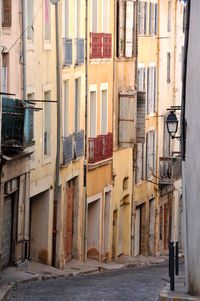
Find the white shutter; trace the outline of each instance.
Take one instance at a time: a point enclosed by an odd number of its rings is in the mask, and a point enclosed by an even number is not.
[[[140,143],[138,144],[137,145],[137,155],[136,160],[137,158],[136,162],[137,160],[136,165],[136,184],[140,184],[142,179],[142,146],[144,146]]]
[[[125,56],[128,57],[132,57],[133,53],[133,2],[131,1],[127,1],[126,4],[126,33],[125,42],[126,42],[125,47]]]
[[[142,23],[143,19],[142,17],[143,15],[143,2],[141,1],[139,1],[139,35],[142,35],[143,33],[143,23],[142,25],[143,21]]]
[[[151,175],[151,169],[150,171],[151,165],[151,132],[148,132],[147,135],[147,149],[146,153],[147,169],[147,179],[150,179]]]
[[[150,85],[150,89],[151,93],[149,94],[151,94],[150,105],[150,112],[151,114],[154,110],[154,67],[151,67],[150,70],[150,75],[151,73],[150,79],[151,77]]]
[[[157,67],[154,67],[154,112],[157,112]]]
[[[155,35],[159,34],[158,33],[158,5],[156,2],[155,7]]]
[[[118,6],[119,4],[119,28],[118,45],[118,51],[119,57],[121,57],[125,55],[125,44],[125,15],[124,2],[120,0]]]
[[[150,72],[150,68],[147,68],[147,114],[151,113],[150,112],[150,104],[151,92],[150,88],[151,84]]]
[[[146,141],[143,145],[142,150],[142,179],[145,180],[146,178]]]

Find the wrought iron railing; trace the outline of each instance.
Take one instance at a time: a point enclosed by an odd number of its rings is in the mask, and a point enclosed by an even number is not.
[[[95,33],[91,32],[90,35],[90,59],[109,58],[113,57],[112,56],[112,34],[106,33]]]
[[[114,134],[110,133],[106,135],[97,136],[96,138],[89,138],[89,155],[88,162],[91,163],[96,163],[107,159],[112,158],[113,154],[113,135]]]

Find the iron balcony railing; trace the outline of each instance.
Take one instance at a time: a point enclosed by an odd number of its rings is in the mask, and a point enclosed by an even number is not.
[[[77,159],[83,156],[84,154],[84,130],[82,130],[74,134],[74,159]]]
[[[76,40],[75,38],[76,46],[76,65],[79,65],[84,64],[84,39],[82,38],[77,38]]]
[[[67,38],[63,38],[63,65],[65,66],[72,65],[72,39]]]
[[[108,59],[112,57],[112,34],[106,33],[95,33],[91,32],[90,35],[90,59],[95,59],[106,58]]]
[[[113,154],[113,134],[111,133],[109,133],[106,135],[97,136],[96,138],[89,138],[89,154],[88,163],[96,163],[107,159],[112,158]]]
[[[181,157],[160,157],[160,161],[159,178],[159,184],[164,185],[168,185],[173,183],[173,181],[175,181],[181,178],[182,174],[181,163]]]
[[[29,107],[28,103],[26,106],[21,100],[2,97],[2,148],[5,150],[22,150],[34,144],[33,139],[33,110]]]
[[[72,135],[67,136],[69,137],[63,137],[62,140],[62,144],[63,156],[62,165],[65,166],[72,162],[73,156],[73,142]]]

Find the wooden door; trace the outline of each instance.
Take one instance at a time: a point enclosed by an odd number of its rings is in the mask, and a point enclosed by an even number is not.
[[[134,252],[134,256],[138,256],[140,253],[140,207],[138,207],[137,209],[136,207],[135,218],[135,239]]]
[[[65,260],[66,262],[71,260],[72,258],[72,248],[73,230],[73,206],[74,192],[74,188],[73,183],[71,180],[68,189],[67,187],[66,196],[66,215],[65,219],[66,223],[65,232]]]
[[[112,241],[112,258],[115,259],[116,257],[116,246],[117,240],[116,242],[117,238],[117,211],[116,209],[113,213],[113,226]]]
[[[168,206],[166,203],[164,206],[164,249],[167,250],[168,248],[169,241],[168,226]]]

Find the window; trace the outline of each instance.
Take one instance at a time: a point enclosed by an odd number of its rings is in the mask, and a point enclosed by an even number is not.
[[[91,26],[91,30],[93,33],[97,33],[98,31],[98,0],[91,0],[92,9],[91,10],[92,14],[91,19],[92,23]]]
[[[147,33],[147,29],[148,31],[147,27],[148,13],[148,4],[146,1],[144,4],[144,33],[146,36]]]
[[[155,17],[154,4],[152,3],[150,3],[149,14],[149,35],[153,35],[155,31],[154,29],[155,27]]]
[[[34,30],[33,26],[34,14],[34,0],[27,0],[27,39],[33,41],[34,37]]]
[[[44,117],[44,134],[43,139],[44,139],[43,143],[44,147],[44,155],[46,155],[50,156],[51,154],[51,103],[49,102],[44,102],[44,112],[43,110]],[[46,100],[46,101],[51,99],[51,93],[50,91],[46,91],[44,94],[44,100]]]
[[[96,103],[97,99],[96,101],[97,94],[96,91],[91,91],[90,94],[90,138],[95,138],[97,134],[97,123],[96,108],[97,104]]]
[[[158,5],[156,2],[155,7],[155,35],[158,35]]]
[[[105,33],[109,33],[109,0],[102,0],[102,32]]]
[[[101,135],[103,135],[107,134],[108,128],[108,90],[102,90],[101,93]]]
[[[167,26],[168,32],[171,32],[171,1],[168,1],[168,21]]]
[[[171,79],[171,75],[170,77],[171,73],[171,54],[169,51],[167,54],[167,83],[170,83]]]
[[[69,80],[68,80],[63,83],[63,137],[67,137],[68,135],[68,127],[69,111]]]
[[[50,42],[51,40],[51,4],[50,0],[44,0],[44,36],[45,40]]]
[[[157,158],[157,135],[156,131],[152,130],[147,133],[147,179],[151,179],[153,177],[151,176],[156,176]]]
[[[147,71],[147,114],[150,114],[154,112],[157,112],[157,67],[155,66],[151,66],[153,67],[149,67]]]
[[[138,87],[139,91],[145,91],[146,89],[146,69],[143,67],[142,67],[138,69]]]
[[[12,1],[10,0],[3,0],[2,3],[2,26],[5,27],[11,27],[12,23]]]
[[[62,23],[63,24],[62,28],[63,34],[63,38],[65,38],[69,37],[69,0],[63,0],[63,5],[62,10],[63,16],[62,14],[63,18]]]
[[[141,1],[139,1],[139,35],[143,35],[144,33],[144,3]]]
[[[75,79],[75,116],[73,117],[75,117],[74,121],[75,119],[74,126],[74,130],[77,134],[78,131],[80,131],[80,113],[81,97],[81,78],[77,78],[79,79]]]

